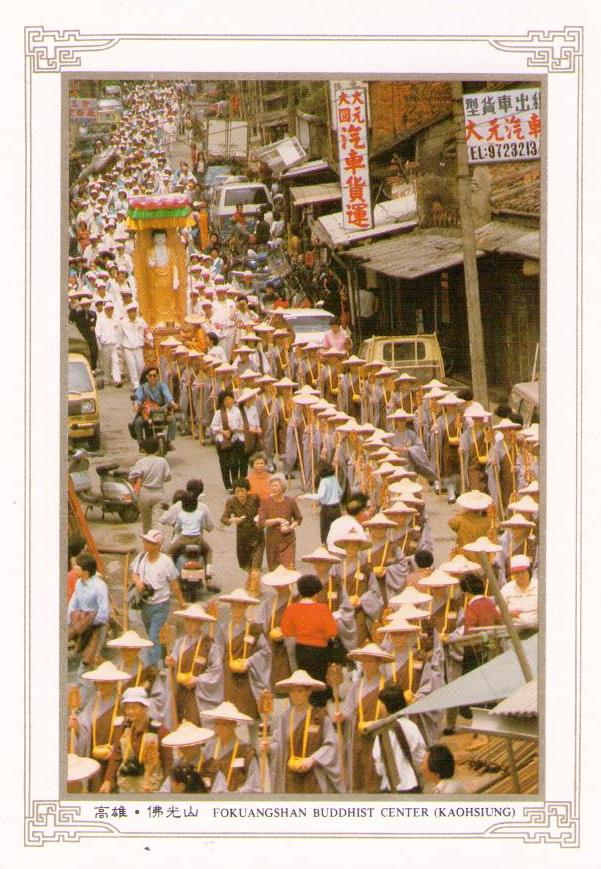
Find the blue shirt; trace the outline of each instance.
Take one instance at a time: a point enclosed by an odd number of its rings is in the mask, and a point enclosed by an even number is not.
[[[140,403],[146,400],[150,400],[162,406],[173,402],[173,398],[167,386],[164,382],[160,381],[153,387],[147,382],[137,387],[134,394],[136,402]]]
[[[325,506],[332,506],[340,504],[342,494],[342,490],[335,474],[321,479],[317,493],[320,505]]]
[[[68,617],[75,610],[79,610],[89,612],[96,610],[97,614],[93,622],[94,625],[99,625],[107,623],[109,618],[109,602],[108,589],[106,584],[97,574],[87,579],[79,579],[76,584],[74,592],[68,604]]]

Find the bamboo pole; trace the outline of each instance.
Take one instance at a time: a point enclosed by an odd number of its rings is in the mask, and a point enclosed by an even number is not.
[[[124,634],[128,629],[128,617],[129,613],[128,602],[129,567],[130,561],[130,553],[129,551],[125,554],[125,558],[123,570],[123,589],[122,612],[122,629]]]

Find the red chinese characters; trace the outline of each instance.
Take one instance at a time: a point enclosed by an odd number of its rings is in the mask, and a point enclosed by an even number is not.
[[[336,90],[336,114],[338,125],[338,143],[342,200],[343,225],[346,230],[370,229],[373,225],[369,179],[369,173],[366,106],[367,102],[366,89],[359,87]]]

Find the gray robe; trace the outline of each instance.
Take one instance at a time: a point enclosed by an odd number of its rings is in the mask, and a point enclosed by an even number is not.
[[[247,660],[251,663],[248,672],[251,690],[257,704],[259,705],[262,692],[270,689],[271,661],[271,650],[265,636],[261,634],[252,653],[248,655]],[[220,660],[222,668],[228,641],[228,622],[218,624],[215,639],[215,644],[219,649]],[[235,638],[243,632],[245,628],[244,621],[234,629],[233,637]]]
[[[311,756],[317,762],[313,768],[321,793],[342,793],[342,789],[336,732],[331,720],[326,716],[323,723],[323,739],[320,747]],[[290,707],[277,718],[274,725],[270,749],[270,763],[272,786],[272,793],[277,794],[285,793],[286,767],[289,754]],[[295,722],[295,731],[304,725],[305,715]]]
[[[245,793],[253,794],[262,793],[258,763],[256,758],[253,758],[250,763],[248,772],[244,784],[232,793]],[[211,793],[228,793],[227,782],[226,778],[220,770],[216,775],[211,789]],[[213,758],[218,737],[214,737],[203,746],[203,757],[206,759]],[[217,760],[229,753],[230,746],[222,747],[217,757]]]
[[[198,681],[193,690],[199,713],[211,709],[220,704],[223,700],[222,667],[219,648],[214,641],[211,645],[205,671],[198,677]],[[170,695],[171,689],[172,670],[162,678],[159,690],[159,707],[160,711],[158,719],[171,730],[175,729],[175,724],[172,719],[172,705]],[[175,640],[171,654],[177,661],[182,649],[186,650],[197,642],[196,638],[191,638],[183,634]]]

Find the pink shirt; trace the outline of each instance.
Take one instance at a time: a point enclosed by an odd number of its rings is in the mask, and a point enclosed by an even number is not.
[[[344,330],[341,329],[336,333],[330,330],[324,335],[323,346],[326,349],[332,349],[340,351],[345,351],[348,336]]]

